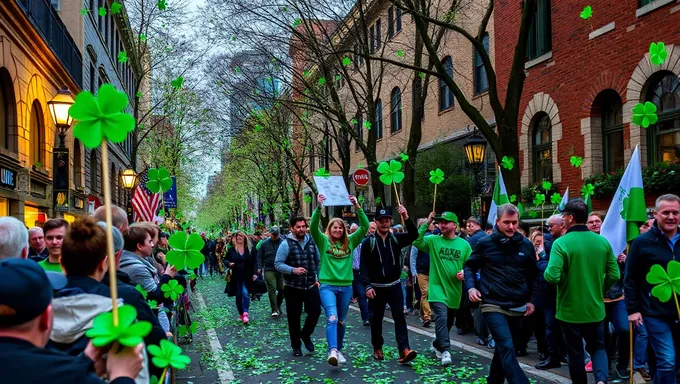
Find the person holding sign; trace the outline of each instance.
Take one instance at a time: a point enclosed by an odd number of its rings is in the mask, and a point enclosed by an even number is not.
[[[318,194],[318,206],[311,217],[310,234],[318,248],[320,259],[320,268],[319,277],[321,302],[327,316],[326,335],[328,343],[328,363],[333,366],[346,363],[342,350],[345,331],[345,323],[352,294],[353,268],[352,270],[353,251],[362,241],[369,228],[369,221],[355,197],[351,195],[347,196],[356,210],[360,226],[359,230],[348,236],[345,222],[340,218],[331,219],[327,227],[325,234],[321,232],[319,226],[321,211],[321,207],[326,199],[323,194]]]

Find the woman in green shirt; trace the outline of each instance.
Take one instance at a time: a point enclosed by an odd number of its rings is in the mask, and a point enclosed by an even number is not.
[[[321,232],[319,225],[321,210],[325,197],[319,193],[318,198],[319,205],[311,216],[310,233],[319,251],[320,261],[319,281],[320,285],[320,298],[327,317],[326,334],[328,345],[328,363],[333,366],[346,363],[346,360],[342,354],[343,341],[345,332],[345,320],[347,315],[352,294],[353,271],[352,266],[354,249],[360,244],[369,228],[369,221],[354,196],[350,195],[349,199],[355,208],[359,220],[360,228],[349,237],[345,223],[340,217],[330,220],[325,234]]]

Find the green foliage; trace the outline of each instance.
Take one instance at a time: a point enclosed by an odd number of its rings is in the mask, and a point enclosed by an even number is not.
[[[414,167],[415,172],[416,204],[420,206],[426,206],[431,209],[434,188],[434,184],[430,182],[430,172],[433,166],[439,167],[446,176],[438,186],[437,206],[444,210],[460,214],[469,212],[471,185],[471,179],[465,168],[465,155],[462,150],[456,148],[449,144],[437,144],[432,148],[418,154]]]
[[[680,184],[680,165],[677,160],[673,162],[658,162],[648,166],[642,170],[642,176],[645,193],[649,193],[658,194],[676,190]],[[613,196],[620,182],[624,172],[624,167],[613,172],[607,173],[603,173],[584,179],[584,184],[592,184],[595,189],[592,199],[597,199],[608,198]]]
[[[546,180],[531,185],[521,190],[521,197],[522,201],[527,202],[533,202],[537,194],[544,194],[545,196],[549,196],[557,192],[557,184]],[[545,187],[550,187],[547,189],[543,188]],[[549,183],[550,185],[546,184]]]

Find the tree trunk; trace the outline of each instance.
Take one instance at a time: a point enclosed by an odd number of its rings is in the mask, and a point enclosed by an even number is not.
[[[502,122],[503,126],[498,127],[500,139],[500,153],[497,153],[497,160],[500,164],[503,156],[511,157],[515,159],[514,167],[510,170],[501,167],[501,169],[508,196],[515,195],[520,198],[521,187],[520,172],[519,150],[517,132],[518,134],[518,127],[517,120],[513,118],[507,118]]]

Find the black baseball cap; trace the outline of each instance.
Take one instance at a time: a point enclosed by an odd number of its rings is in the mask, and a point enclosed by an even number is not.
[[[46,271],[34,261],[25,259],[13,258],[0,260],[0,327],[10,327],[22,324],[34,319],[43,313],[51,303],[53,296],[53,291],[63,288],[67,282],[66,277],[59,273]]]
[[[375,220],[378,220],[383,217],[387,217],[392,218],[391,210],[388,208],[379,208],[376,213],[375,216]]]

